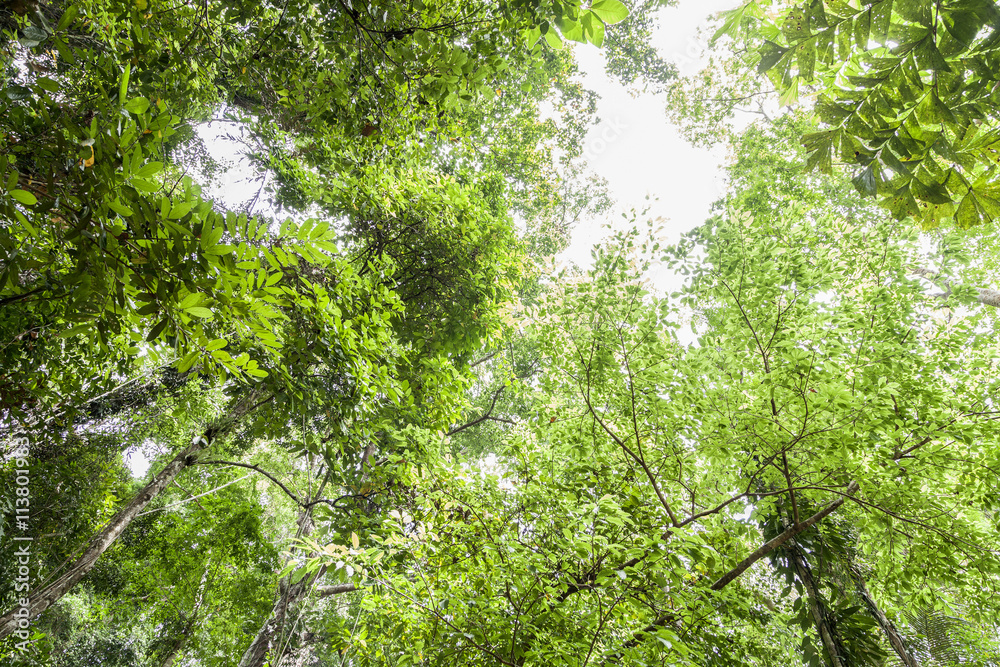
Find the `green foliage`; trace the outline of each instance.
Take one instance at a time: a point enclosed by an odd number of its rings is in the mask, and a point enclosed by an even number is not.
[[[121,452],[141,450],[153,461],[150,478],[194,439],[212,440],[126,527],[75,590],[35,622],[34,656],[40,664],[232,664],[260,637],[272,665],[313,658],[333,664],[818,665],[831,640],[853,665],[886,663],[882,608],[926,661],[991,660],[988,632],[997,614],[997,345],[994,316],[969,310],[996,264],[995,242],[971,231],[926,239],[864,203],[833,171],[835,161],[859,166],[853,189],[929,226],[950,215],[965,228],[991,219],[995,6],[977,2],[812,3],[799,9],[752,3],[722,15],[717,35],[745,35],[785,107],[818,88],[817,120],[792,113],[751,127],[731,144],[730,191],[706,223],[669,246],[639,220],[594,252],[592,271],[549,277],[539,267],[566,246],[576,220],[610,210],[609,193],[583,164],[582,142],[596,114],[596,95],[580,86],[567,40],[607,46],[609,71],[627,84],[664,89],[676,73],[650,42],[661,1],[374,2],[200,3],[154,8],[145,1],[93,0],[0,11],[0,47],[0,424],[31,435],[33,584],[51,577],[143,484],[126,476]],[[670,89],[676,115],[697,117],[687,132],[703,140],[738,102],[769,95],[740,60]],[[237,128],[262,189],[243,206],[212,201],[202,186],[218,172],[196,130],[209,120]],[[659,294],[646,277],[663,265],[687,280],[674,295]],[[726,101],[697,99],[696,93],[722,89]]]
[[[993,222],[998,214],[996,171],[997,126],[995,93],[1000,67],[996,54],[1000,16],[994,2],[975,0],[942,4],[923,0],[885,0],[869,3],[816,2],[799,5],[754,1],[731,13],[720,31],[735,34],[745,30],[756,57],[758,71],[766,74],[779,90],[782,104],[795,103],[801,85],[815,89],[815,111],[824,127],[802,137],[809,153],[808,166],[828,173],[836,162],[855,166],[854,184],[863,195],[876,197],[898,219],[912,217],[927,229],[947,218],[962,228]]]
[[[1000,567],[990,547],[996,540],[991,493],[981,486],[998,451],[989,398],[994,391],[995,342],[976,332],[977,319],[948,323],[930,316],[932,301],[907,273],[918,252],[915,235],[879,217],[848,222],[835,212],[819,214],[792,202],[710,221],[665,256],[692,279],[689,288],[671,298],[656,299],[642,288],[638,273],[665,250],[628,234],[597,253],[595,270],[583,279],[563,282],[531,315],[544,371],[533,383],[535,408],[515,421],[496,465],[477,474],[458,465],[442,465],[412,486],[419,494],[365,538],[387,556],[353,565],[378,584],[366,633],[392,637],[388,643],[352,645],[358,659],[375,665],[412,660],[483,662],[734,664],[760,665],[793,659],[803,638],[806,659],[820,660],[805,599],[773,587],[767,570],[750,570],[727,586],[716,586],[736,564],[784,528],[757,527],[780,512],[800,522],[846,494],[849,499],[833,516],[854,527],[854,553],[870,565],[885,605],[911,607],[930,596],[941,606],[975,601],[968,613],[988,624],[996,600],[975,580],[954,576],[959,562],[994,582]],[[821,531],[797,537],[814,560],[825,604],[856,664],[880,664],[889,649],[874,639],[875,621],[857,604],[850,578],[833,576],[831,542],[838,538],[820,522]],[[692,313],[698,341],[683,346],[675,333],[679,307]],[[793,644],[778,640],[790,623],[803,628]]]

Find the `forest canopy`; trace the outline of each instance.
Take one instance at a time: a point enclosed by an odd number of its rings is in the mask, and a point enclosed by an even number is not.
[[[933,667],[1000,664],[1000,337],[997,330],[1000,113],[1000,10],[989,0],[751,1],[707,18],[699,71],[691,75],[670,55],[660,27],[676,3],[668,0],[375,1],[0,0],[0,663],[54,667],[279,667],[443,665]],[[699,146],[724,146],[726,185],[706,217],[682,229],[617,196],[586,143],[600,120],[600,93],[657,99],[665,126]],[[581,54],[599,51],[613,89],[588,90]],[[572,262],[566,248],[593,240],[590,262]],[[590,240],[587,223],[608,222],[608,233]]]

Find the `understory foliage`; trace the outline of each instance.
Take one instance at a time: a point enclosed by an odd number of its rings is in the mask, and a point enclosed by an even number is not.
[[[933,666],[998,665],[1000,447],[994,180],[996,7],[978,0],[746,5],[717,17],[716,51],[706,73],[683,81],[654,41],[664,1],[195,2],[19,0],[0,3],[0,657],[2,664],[239,667],[463,665]],[[705,222],[670,241],[639,212],[594,249],[590,265],[549,272],[580,220],[602,218],[613,209],[607,186],[585,163],[583,145],[597,114],[597,95],[582,86],[573,55],[581,48],[605,48],[608,73],[633,92],[667,93],[671,115],[691,139],[729,144],[728,189]],[[719,124],[753,102],[762,119],[738,129]],[[29,543],[28,566],[9,556]],[[667,270],[673,292],[649,278]]]

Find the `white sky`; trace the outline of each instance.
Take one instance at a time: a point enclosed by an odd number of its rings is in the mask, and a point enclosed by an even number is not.
[[[579,45],[575,51],[587,87],[601,95],[597,112],[602,122],[589,133],[585,146],[592,169],[607,180],[618,207],[609,217],[611,222],[624,223],[619,212],[650,207],[649,218],[665,218],[668,237],[672,240],[707,219],[710,204],[722,195],[724,183],[721,172],[722,153],[691,147],[666,118],[664,97],[647,94],[632,98],[620,83],[605,76],[603,51],[594,47]],[[709,17],[719,11],[736,7],[739,0],[680,0],[679,6],[661,10],[659,21],[660,28],[654,37],[654,44],[665,59],[679,66],[681,75],[692,75],[699,70],[708,35],[698,36],[698,28],[705,25]],[[581,224],[564,259],[582,266],[589,264],[590,249],[601,236],[605,220],[590,220]]]
[[[632,97],[623,86],[604,75],[604,52],[590,45],[575,45],[575,53],[584,76],[584,85],[599,94],[598,115],[601,121],[589,134],[585,143],[585,151],[592,169],[607,180],[618,207],[607,219],[585,221],[579,227],[565,259],[583,265],[588,264],[591,246],[601,237],[601,228],[607,221],[622,220],[619,212],[650,207],[649,217],[665,219],[672,239],[705,220],[710,204],[722,195],[721,153],[691,147],[665,117],[665,98],[648,94]],[[697,33],[711,15],[738,5],[740,0],[679,0],[679,6],[661,10],[654,43],[662,56],[679,67],[682,75],[694,74],[699,68],[708,37]],[[229,205],[238,205],[250,200],[259,186],[246,180],[254,175],[238,160],[223,179],[225,186],[208,191]],[[240,145],[224,140],[225,132],[237,132],[234,126],[222,123],[198,127],[215,158],[232,160]]]

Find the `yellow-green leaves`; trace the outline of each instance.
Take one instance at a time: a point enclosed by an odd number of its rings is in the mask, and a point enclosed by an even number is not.
[[[34,194],[26,190],[20,189],[14,189],[9,192],[10,196],[20,203],[29,206],[33,206],[37,204],[37,199]]]
[[[612,25],[625,20],[628,16],[628,10],[622,3],[617,0],[596,0],[591,4],[590,11],[598,17],[607,25]]]
[[[781,104],[796,104],[800,79],[818,91],[816,112],[829,129],[841,133],[842,146],[854,141],[853,150],[841,153],[844,162],[854,167],[855,182],[864,194],[877,197],[896,217],[912,217],[926,228],[950,218],[962,227],[995,222],[991,195],[979,195],[998,183],[994,151],[985,148],[995,143],[1000,124],[996,114],[995,71],[987,56],[1000,33],[1000,12],[995,3],[977,0],[939,7],[925,0],[877,0],[856,6],[832,1],[790,6],[762,21],[750,37],[759,58],[758,68],[778,86]],[[809,167],[828,170],[831,143],[807,137],[810,146]],[[720,33],[735,33],[739,10],[729,15]]]
[[[149,109],[150,105],[149,100],[143,97],[138,98],[134,98],[125,103],[124,108],[131,113],[138,115],[144,114]]]

